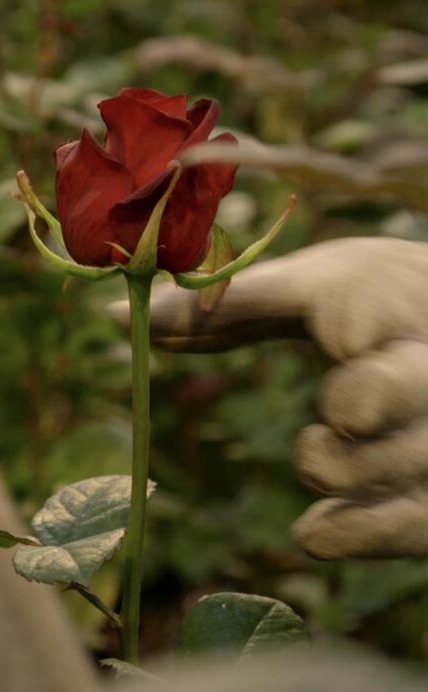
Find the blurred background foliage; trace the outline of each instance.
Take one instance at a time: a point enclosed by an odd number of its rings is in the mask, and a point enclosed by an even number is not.
[[[235,191],[225,200],[219,215],[239,251],[280,215],[289,191],[296,191],[300,203],[287,229],[270,252],[278,254],[335,236],[374,235],[428,240],[428,6],[425,0],[374,2],[365,0],[31,0],[0,0],[0,468],[27,518],[60,485],[103,473],[128,473],[130,460],[130,351],[127,338],[109,318],[105,305],[125,294],[122,280],[94,285],[65,281],[42,262],[29,241],[22,208],[12,198],[15,170],[25,168],[46,205],[55,210],[52,150],[63,141],[78,137],[83,125],[99,135],[102,129],[95,104],[125,85],[152,87],[172,94],[184,90],[193,97],[218,97],[223,107],[221,126],[281,148],[281,172],[248,167],[241,170]],[[428,657],[428,563],[425,559],[377,563],[318,564],[299,553],[290,540],[290,524],[313,498],[297,481],[292,465],[294,437],[300,428],[316,417],[315,392],[326,363],[308,344],[267,343],[225,354],[193,356],[153,352],[153,436],[151,474],[160,487],[151,503],[143,610],[145,654],[173,649],[183,612],[199,595],[221,589],[247,591],[283,598],[305,616],[315,637],[333,633],[356,638],[397,657],[424,660]],[[116,637],[95,613],[67,595],[92,649],[117,656]],[[99,575],[95,588],[113,606],[120,598],[120,556]]]

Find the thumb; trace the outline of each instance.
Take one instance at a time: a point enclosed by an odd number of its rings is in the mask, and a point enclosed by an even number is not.
[[[426,244],[388,238],[347,238],[317,244],[283,257],[254,265],[235,276],[222,299],[208,314],[199,309],[197,293],[167,285],[156,287],[153,293],[151,329],[153,342],[166,349],[180,351],[207,351],[224,350],[255,341],[279,338],[298,338],[311,333],[329,355],[339,360],[357,356],[385,341],[410,336],[425,339],[428,335],[428,252]],[[110,313],[126,326],[129,320],[127,302],[110,305]]]
[[[291,276],[300,276],[294,270],[294,261],[287,257],[255,265],[243,271],[233,279],[221,301],[209,312],[202,311],[199,306],[198,292],[175,288],[172,284],[160,286],[154,290],[151,311],[151,322],[152,340],[158,346],[172,350],[202,352],[225,350],[260,340],[291,337],[296,338],[306,335],[302,319],[306,288],[306,281],[290,281]]]
[[[168,350],[202,352],[225,350],[255,341],[279,338],[299,338],[308,336],[303,319],[307,312],[317,285],[330,274],[336,261],[337,249],[326,254],[323,247],[319,245],[278,258],[253,265],[235,276],[222,299],[209,313],[200,310],[197,292],[178,288],[170,284],[158,284],[153,290],[151,306],[151,331],[153,343]],[[129,324],[129,311],[127,301],[117,301],[109,306],[109,313],[126,328]],[[342,245],[342,240],[328,245]],[[322,261],[319,255],[326,255]]]

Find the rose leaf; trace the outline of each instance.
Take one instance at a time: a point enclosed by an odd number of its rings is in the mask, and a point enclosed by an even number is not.
[[[198,654],[214,656],[228,656],[241,659],[268,650],[282,649],[291,644],[307,638],[303,621],[289,606],[275,599],[254,595],[227,592],[203,597],[189,611],[182,627],[180,650],[185,656]]]

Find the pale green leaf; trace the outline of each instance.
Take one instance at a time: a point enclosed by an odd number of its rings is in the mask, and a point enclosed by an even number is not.
[[[103,563],[110,559],[115,551],[120,547],[125,533],[125,529],[116,529],[115,531],[111,531],[61,545],[62,546],[50,545],[37,547],[29,546],[19,546],[14,556],[13,561],[17,573],[29,580],[51,584],[58,583],[68,584],[74,582],[87,587],[93,574],[101,567]]]
[[[46,501],[44,506],[35,516],[32,523],[33,530],[42,543],[40,547],[20,546],[14,555],[14,565],[17,572],[28,579],[48,583],[72,583],[88,586],[92,576],[113,554],[120,547],[128,521],[131,492],[131,476],[112,475],[92,478],[67,486]],[[154,489],[154,484],[149,481],[147,494],[149,498]]]
[[[33,518],[32,527],[36,535],[44,545],[60,545],[64,543],[126,527],[127,525],[131,493],[131,477],[127,475],[111,475],[91,478],[66,486],[46,501],[45,505]],[[148,488],[148,498],[152,493],[155,485],[150,481]]]

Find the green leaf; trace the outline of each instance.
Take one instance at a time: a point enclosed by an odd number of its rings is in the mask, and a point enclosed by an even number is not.
[[[300,180],[320,191],[333,191],[335,195],[349,195],[354,198],[375,199],[381,201],[388,195],[399,198],[408,205],[428,213],[428,199],[426,177],[419,171],[424,162],[421,158],[421,145],[417,142],[411,142],[412,154],[407,140],[405,148],[409,151],[404,158],[401,146],[399,159],[404,163],[398,172],[395,168],[396,156],[393,150],[395,146],[386,147],[381,158],[375,147],[371,157],[365,161],[324,151],[308,146],[254,146],[241,143],[238,148],[229,144],[219,145],[209,142],[185,149],[179,158],[184,166],[199,164],[204,162],[217,163],[231,163],[260,168],[272,169],[290,179]],[[426,114],[423,119],[425,132]]]
[[[282,649],[292,643],[308,639],[302,619],[287,605],[274,599],[260,596],[235,593],[220,593],[200,599],[187,615],[182,630],[180,650],[184,654],[200,654],[222,656],[226,654],[241,658],[267,650]]]
[[[0,530],[0,547],[4,548],[8,548],[13,547],[19,544],[30,545],[39,545],[38,541],[32,537],[24,537],[16,536],[4,530]]]
[[[34,532],[43,544],[50,545],[62,545],[63,543],[126,527],[130,500],[131,486],[131,477],[126,475],[111,475],[91,478],[66,486],[46,501],[45,506],[33,517],[32,526]]]
[[[204,273],[213,273],[230,263],[234,258],[234,250],[227,234],[219,225],[215,224],[212,230],[212,237],[210,251],[204,262],[197,270]],[[223,281],[219,281],[212,285],[201,289],[199,293],[199,305],[202,310],[208,312],[220,301],[231,279],[229,278]]]
[[[29,580],[50,584],[75,582],[84,586],[88,586],[92,576],[113,554],[121,545],[125,532],[124,528],[71,542],[65,543],[61,546],[50,545],[37,547],[19,546],[13,559],[13,563],[17,573]]]
[[[131,492],[131,476],[112,475],[92,478],[67,486],[46,501],[44,506],[35,516],[32,522],[33,531],[43,544],[39,547],[19,546],[13,559],[16,571],[27,579],[51,583],[76,583],[88,587],[92,574],[106,562],[120,546],[127,526]],[[152,493],[155,485],[150,481],[148,487],[148,498]]]
[[[278,234],[290,214],[294,208],[296,203],[296,198],[292,196],[287,208],[278,220],[266,234],[264,237],[254,243],[244,251],[235,259],[213,273],[209,274],[187,273],[179,273],[174,275],[174,279],[179,286],[189,289],[201,289],[221,281],[229,280],[235,274],[251,264],[261,253],[265,251],[270,244]]]

